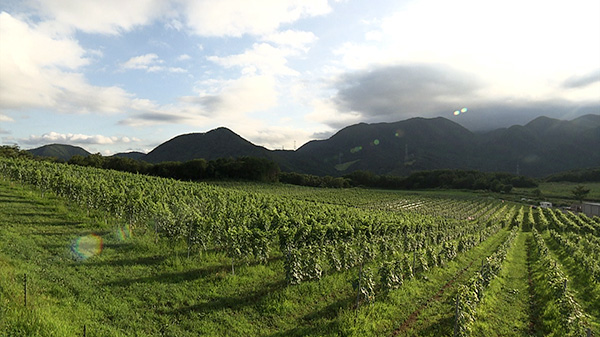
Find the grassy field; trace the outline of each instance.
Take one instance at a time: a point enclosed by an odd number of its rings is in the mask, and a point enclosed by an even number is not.
[[[82,336],[85,330],[86,336],[441,336],[452,336],[454,327],[454,300],[458,288],[478,271],[482,260],[491,255],[508,236],[508,229],[504,228],[474,248],[441,267],[431,268],[414,278],[405,280],[401,287],[388,293],[378,293],[373,304],[364,303],[356,310],[356,293],[351,284],[358,274],[357,268],[325,275],[321,279],[290,286],[286,284],[282,256],[276,250],[266,264],[236,264],[233,274],[230,259],[222,252],[213,250],[188,256],[185,245],[172,245],[144,227],[132,229],[101,211],[88,212],[76,204],[19,184],[2,180],[0,184],[0,336]],[[532,290],[531,274],[541,287],[543,278],[529,253],[530,232],[521,232],[509,252],[499,275],[485,292],[485,296],[477,310],[477,321],[472,332],[478,336],[524,336],[532,334],[540,336],[550,331],[537,318],[552,304]],[[381,204],[387,205],[402,194],[388,191],[350,190],[345,191],[253,185],[255,189],[268,193],[285,195],[302,200],[368,208]],[[575,282],[572,286],[583,306],[594,319],[598,319],[598,290]],[[581,278],[580,271],[558,246],[550,244],[551,248],[572,278]],[[458,193],[457,202],[482,198],[476,194]],[[450,197],[449,192],[426,192],[426,198]],[[419,196],[415,191],[405,195]]]
[[[552,182],[545,182],[540,184],[538,188],[542,194],[542,198],[536,198],[534,194],[535,188],[515,188],[512,192],[516,195],[528,198],[532,198],[536,201],[542,201],[546,200],[551,201],[558,205],[562,205],[569,206],[574,203],[578,203],[578,201],[574,200],[571,192],[577,185],[582,185],[590,189],[590,192],[584,200],[589,201],[600,202],[600,183],[595,182],[591,183]]]
[[[81,336],[85,327],[87,336],[123,336],[138,335],[195,336],[199,335],[220,336],[234,335],[267,336],[379,335],[389,333],[400,326],[420,305],[432,297],[466,265],[485,256],[501,238],[491,239],[442,268],[434,268],[421,279],[410,280],[399,290],[356,312],[353,308],[355,294],[350,281],[356,274],[353,270],[327,275],[317,282],[307,282],[294,286],[286,286],[281,258],[275,255],[267,265],[238,265],[233,276],[229,259],[220,252],[209,252],[187,258],[182,246],[177,255],[166,242],[155,242],[155,236],[142,230],[131,233],[100,213],[88,215],[77,206],[46,194],[42,199],[40,193],[12,183],[2,182],[0,186],[0,238],[1,308],[0,328],[6,336]],[[27,274],[27,307],[24,298],[24,280]],[[445,330],[451,329],[451,322],[446,322]],[[92,257],[81,260],[81,254]]]

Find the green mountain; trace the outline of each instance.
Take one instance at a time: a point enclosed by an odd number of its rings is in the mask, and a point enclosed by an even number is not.
[[[146,153],[133,151],[131,152],[117,153],[113,155],[112,156],[112,157],[127,158],[128,158],[136,160],[144,160]]]
[[[255,145],[228,129],[222,127],[203,133],[195,133],[180,135],[160,145],[146,155],[139,153],[118,154],[114,156],[139,159],[152,163],[171,161],[187,161],[200,158],[211,160],[220,158],[249,156],[269,159],[278,163],[282,171],[321,175],[342,176],[358,170],[367,170],[379,175],[407,175],[416,171],[440,169],[472,169],[491,172],[510,172],[535,177],[542,177],[558,172],[600,166],[600,115],[586,115],[570,121],[539,117],[523,126],[517,125],[484,133],[474,133],[454,122],[444,118],[414,118],[394,123],[358,124],[346,127],[327,139],[310,141],[295,151],[271,150]],[[67,161],[73,154],[90,155],[84,149],[66,145],[51,145],[29,151],[35,154],[57,157]],[[82,152],[73,152],[75,148]]]
[[[188,161],[194,159],[202,158],[208,160],[226,157],[233,157],[250,156],[255,157],[268,158],[271,151],[263,147],[257,146],[244,139],[227,128],[221,127],[205,133],[196,133],[180,135],[160,145],[147,154],[144,158],[144,160],[151,163],[155,163],[167,161]]]
[[[75,155],[86,156],[90,155],[90,153],[82,148],[77,146],[68,145],[60,144],[48,144],[50,145],[45,145],[38,148],[27,150],[27,151],[36,156],[50,157],[54,157],[64,161],[68,161],[69,159]]]
[[[600,115],[586,115],[570,121],[540,117],[523,126],[517,125],[484,133],[474,133],[454,122],[444,118],[414,118],[394,123],[358,124],[346,127],[328,139],[311,141],[294,151],[274,151],[252,144],[227,128],[220,128],[204,133],[181,135],[159,146],[147,155],[144,160],[154,163],[164,161],[184,161],[197,158],[214,159],[222,157],[252,156],[266,158],[276,161],[283,171],[323,175],[341,176],[357,170],[367,170],[376,174],[397,175],[406,175],[416,171],[439,169],[471,169],[517,173],[535,177],[540,177],[567,170],[599,166],[600,159]]]
[[[415,171],[448,168],[469,168],[469,164],[463,160],[473,155],[471,145],[475,140],[476,136],[471,132],[458,124],[441,117],[431,119],[415,118],[395,123],[359,124],[344,128],[327,140],[312,141],[299,148],[297,152],[309,155],[320,160],[322,165],[330,168],[330,173],[338,175],[344,174],[357,170],[367,170],[377,174],[386,174],[403,175]]]

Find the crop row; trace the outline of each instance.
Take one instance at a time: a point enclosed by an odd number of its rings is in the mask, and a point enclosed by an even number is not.
[[[546,284],[550,290],[550,296],[558,308],[560,320],[560,324],[565,330],[566,336],[585,336],[587,332],[587,325],[586,318],[580,306],[575,299],[574,296],[567,286],[568,279],[557,264],[557,261],[552,258],[543,238],[535,228],[532,229],[536,252],[539,258],[538,262],[543,268],[546,279]]]

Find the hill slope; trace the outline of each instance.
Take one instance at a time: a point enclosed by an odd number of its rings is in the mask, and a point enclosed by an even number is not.
[[[166,161],[186,161],[199,158],[203,158],[208,160],[226,157],[238,157],[242,156],[263,157],[269,157],[270,151],[263,147],[257,146],[244,139],[230,130],[226,128],[221,127],[205,133],[196,133],[180,135],[160,145],[147,154],[143,159],[151,163],[156,163]]]
[[[80,147],[70,145],[58,144],[48,144],[50,145],[45,145],[38,148],[26,150],[36,156],[51,157],[55,157],[61,160],[67,161],[75,155],[87,156],[91,154],[87,151]]]
[[[116,154],[153,163],[168,161],[185,161],[201,158],[209,160],[220,158],[249,156],[269,159],[277,162],[283,171],[322,175],[342,176],[357,170],[367,170],[376,174],[395,175],[407,175],[414,171],[440,169],[470,169],[518,173],[538,177],[569,170],[600,166],[600,115],[586,115],[570,121],[539,117],[523,126],[517,125],[484,133],[474,133],[446,118],[414,118],[394,123],[358,124],[346,127],[328,139],[311,141],[294,151],[274,151],[255,145],[228,129],[221,127],[205,133],[196,133],[180,135],[160,145],[146,155],[140,153]],[[67,160],[74,154],[89,155],[87,151],[80,148],[64,145],[50,145],[29,151],[38,155],[53,156]]]

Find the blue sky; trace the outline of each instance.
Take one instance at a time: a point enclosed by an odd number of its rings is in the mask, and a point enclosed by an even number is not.
[[[0,5],[0,136],[2,144],[16,144],[25,149],[52,143],[79,145],[89,151],[107,154],[132,150],[144,152],[181,133],[204,132],[223,125],[249,140],[270,149],[298,147],[309,140],[327,137],[343,127],[360,122],[392,122],[414,117],[447,117],[474,131],[525,123],[540,115],[568,120],[589,113],[600,114],[600,1],[549,1],[527,0],[486,1],[464,0],[363,1],[345,0],[219,0],[105,0],[101,1],[49,0],[3,1]],[[455,116],[454,111],[467,107],[468,111]]]

